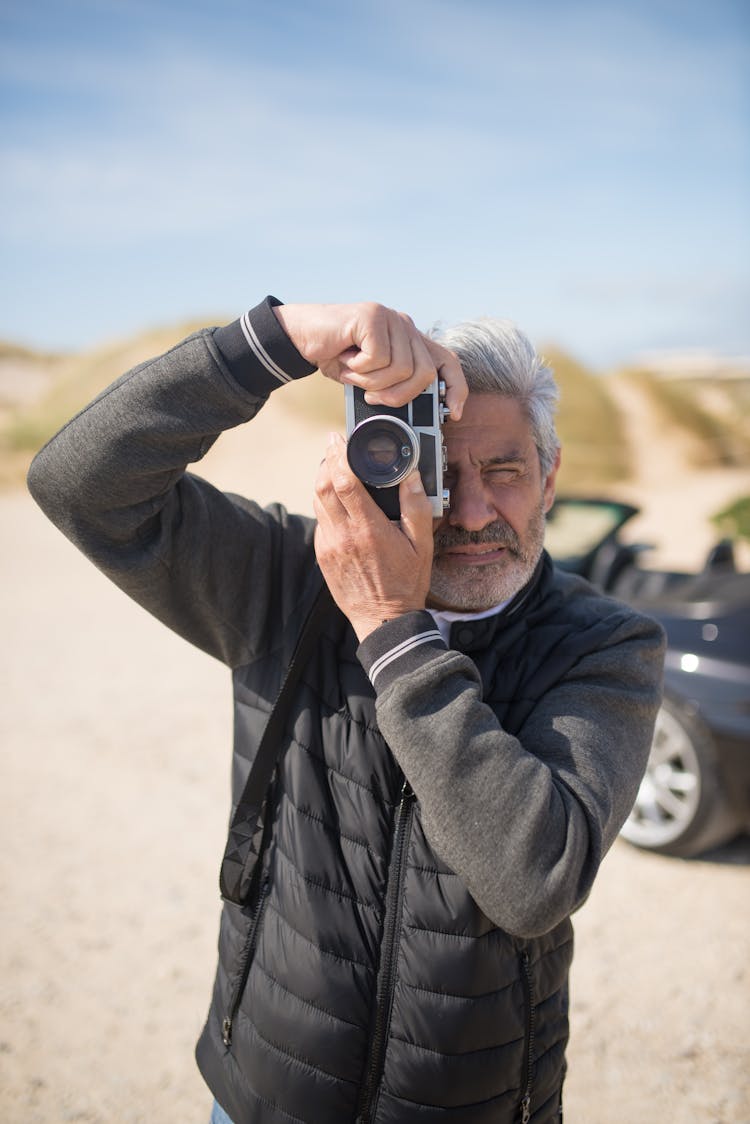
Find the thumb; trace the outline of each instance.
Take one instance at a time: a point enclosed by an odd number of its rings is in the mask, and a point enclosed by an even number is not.
[[[402,530],[416,547],[420,547],[426,542],[432,545],[432,509],[430,501],[425,491],[419,470],[415,470],[399,484],[399,499],[401,511],[400,521]]]

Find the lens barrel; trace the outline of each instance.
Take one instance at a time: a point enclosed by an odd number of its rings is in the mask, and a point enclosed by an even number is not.
[[[369,487],[383,488],[395,486],[416,467],[419,461],[420,446],[419,437],[410,426],[398,418],[387,415],[375,415],[361,421],[352,431],[348,439],[347,454],[349,463],[356,476]]]

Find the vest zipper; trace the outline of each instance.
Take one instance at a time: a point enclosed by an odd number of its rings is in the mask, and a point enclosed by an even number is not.
[[[521,963],[522,971],[521,976],[524,993],[526,1013],[526,1027],[523,1072],[524,1094],[520,1103],[520,1124],[529,1124],[531,1113],[531,1106],[532,1084],[535,1049],[536,1012],[533,981],[528,951],[524,950],[521,954]]]
[[[376,1006],[368,1053],[369,1059],[356,1117],[356,1124],[370,1124],[373,1107],[384,1064],[386,1039],[391,1017],[398,951],[398,938],[400,934],[407,852],[414,807],[414,794],[405,779],[396,815],[386,895],[380,961],[376,991]]]
[[[268,891],[268,878],[262,883],[258,899],[252,917],[250,926],[244,943],[237,980],[234,986],[227,1013],[222,1021],[222,1039],[228,1050],[231,1046],[233,1023],[246,985],[254,953],[260,921]]]

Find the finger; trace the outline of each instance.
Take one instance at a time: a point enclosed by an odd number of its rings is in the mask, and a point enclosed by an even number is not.
[[[410,317],[390,309],[380,309],[371,318],[372,332],[363,338],[360,352],[348,359],[348,366],[354,373],[375,375],[379,386],[397,383],[411,376],[412,370],[412,356],[411,341],[418,333]],[[387,340],[383,336],[383,331],[387,332]]]
[[[333,472],[337,464],[336,451],[338,443],[336,434],[330,434],[328,447],[319,467],[315,481],[313,503],[314,512],[319,524],[340,524],[348,519],[348,514],[339,497],[333,478]]]
[[[424,488],[420,473],[415,471],[399,484],[400,521],[401,529],[419,552],[428,551],[431,557],[433,538],[432,506]]]
[[[414,364],[412,345],[412,337],[416,330],[410,318],[404,314],[397,314],[389,319],[390,337],[390,364],[388,369],[393,380],[398,383],[408,379],[412,376]]]
[[[365,391],[377,394],[385,390],[394,383],[393,370],[391,366],[375,371],[361,373],[353,364],[354,360],[341,367],[338,376],[338,381],[358,387]]]
[[[459,361],[455,354],[435,341],[425,337],[425,342],[440,377],[446,383],[446,404],[450,412],[450,418],[455,421],[460,420],[468,393],[468,388],[464,374]]]
[[[422,333],[418,333],[412,341],[414,376],[418,385],[420,394],[436,379],[438,373],[437,366],[427,345],[428,340]]]
[[[320,493],[320,500],[325,509],[326,517],[333,522],[341,523],[348,520],[370,522],[388,521],[380,509],[349,465],[345,439],[339,434],[331,434],[326,453],[324,476],[321,478],[325,485],[324,491]]]
[[[351,337],[359,352],[349,360],[353,370],[361,372],[374,371],[389,367],[391,360],[391,336],[390,319],[396,314],[383,306],[369,303],[358,307],[356,317],[351,330]]]
[[[412,400],[424,391],[436,379],[437,371],[429,351],[421,334],[417,333],[409,340],[411,360],[411,372],[408,377],[396,384],[390,385],[379,390],[368,389],[365,395],[365,401],[370,405],[401,406]]]

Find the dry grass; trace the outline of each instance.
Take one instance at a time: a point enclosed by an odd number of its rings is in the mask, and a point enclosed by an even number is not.
[[[174,345],[205,322],[191,322],[148,331],[129,339],[115,342],[80,355],[54,359],[54,370],[46,390],[34,401],[7,411],[0,419],[0,483],[19,483],[34,452],[81,408],[123,372]],[[607,484],[628,475],[627,453],[620,418],[607,393],[605,381],[585,369],[568,356],[550,348],[548,358],[555,368],[562,392],[558,426],[565,451],[559,487],[568,492],[605,490]],[[342,432],[344,425],[343,393],[339,386],[320,377],[301,381],[283,391],[289,410]],[[0,360],[13,354],[11,345],[0,346]],[[34,361],[33,353],[18,351],[24,362]],[[39,362],[50,363],[50,357],[37,356]]]
[[[621,416],[607,389],[606,380],[590,371],[566,354],[552,347],[544,349],[545,358],[554,369],[561,392],[558,420],[558,431],[563,447],[563,459],[558,481],[558,490],[562,493],[605,492],[609,484],[628,478],[631,472],[626,441]]]
[[[679,429],[688,440],[690,460],[695,467],[741,467],[750,463],[750,380],[707,378],[665,378],[647,369],[633,369],[623,372],[623,376],[633,381],[648,398],[667,426]]]
[[[135,365],[163,352],[203,324],[195,322],[147,331],[127,340],[113,342],[81,355],[70,356],[57,362],[57,371],[46,392],[36,401],[11,413],[0,432],[0,441],[2,449],[22,453],[33,453],[70,418],[120,375]]]

